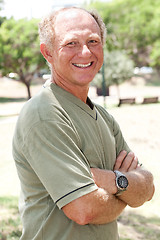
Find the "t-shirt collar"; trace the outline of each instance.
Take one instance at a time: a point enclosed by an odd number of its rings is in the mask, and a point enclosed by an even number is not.
[[[49,84],[51,89],[56,95],[56,92],[59,96],[63,96],[63,98],[67,98],[71,103],[76,105],[92,117],[92,118],[97,119],[97,112],[95,106],[92,102],[88,96],[87,99],[87,103],[84,103],[83,101],[72,94],[64,89],[51,82],[49,82],[51,83],[44,86],[47,87],[48,87]]]

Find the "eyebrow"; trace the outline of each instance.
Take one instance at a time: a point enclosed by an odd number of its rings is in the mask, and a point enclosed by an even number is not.
[[[78,36],[74,35],[70,35],[72,34],[69,35],[63,39],[62,39],[61,43],[64,44],[67,42],[73,41],[76,40],[74,41],[78,40]],[[101,36],[97,33],[91,33],[88,37],[88,39],[94,38],[98,39],[96,38],[101,39]]]

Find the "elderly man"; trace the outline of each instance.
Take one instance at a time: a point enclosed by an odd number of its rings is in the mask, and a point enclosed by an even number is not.
[[[88,96],[89,85],[103,64],[103,45],[105,41],[105,27],[100,17],[83,9],[71,7],[59,10],[44,18],[39,27],[41,44],[40,45],[41,52],[49,64],[51,71],[51,79],[44,86],[41,92],[26,103],[19,116],[13,140],[13,154],[21,184],[22,191],[20,205],[20,210],[23,226],[22,240],[118,240],[117,224],[116,220],[126,206],[137,207],[151,199],[154,191],[153,179],[152,174],[139,166],[137,158],[129,148],[123,137],[118,124],[108,112],[100,106],[92,103]]]

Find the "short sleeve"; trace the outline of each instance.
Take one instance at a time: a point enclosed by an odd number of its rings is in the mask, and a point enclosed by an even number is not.
[[[76,199],[97,189],[97,187],[92,177],[89,164],[86,158],[82,152],[80,146],[80,140],[74,128],[70,125],[65,122],[61,123],[54,121],[40,121],[33,126],[26,137],[25,142],[23,148],[25,156],[30,165],[52,198],[59,208],[61,208],[70,202]]]

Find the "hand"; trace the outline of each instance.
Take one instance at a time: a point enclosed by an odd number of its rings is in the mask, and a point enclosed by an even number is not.
[[[127,155],[127,152],[123,150],[123,151],[120,152],[117,158],[114,166],[114,170],[118,170],[122,172],[128,172],[136,169],[139,168],[138,163],[138,159],[133,152],[129,152]]]

